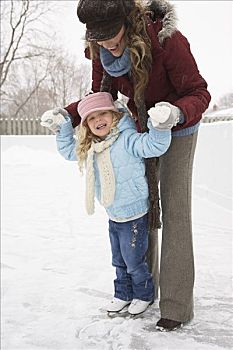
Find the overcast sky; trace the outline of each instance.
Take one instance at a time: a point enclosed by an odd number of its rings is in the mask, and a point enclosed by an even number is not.
[[[201,73],[208,83],[210,92],[212,96],[212,104],[216,102],[223,94],[233,91],[233,73],[232,66],[233,58],[232,51],[233,33],[232,28],[233,10],[232,1],[186,1],[174,0],[170,1],[175,5],[179,21],[178,28],[188,39],[193,53]],[[61,38],[65,45],[77,58],[77,63],[86,61],[83,54],[85,26],[78,21],[76,14],[76,8],[78,1],[56,1],[60,11],[59,31]]]

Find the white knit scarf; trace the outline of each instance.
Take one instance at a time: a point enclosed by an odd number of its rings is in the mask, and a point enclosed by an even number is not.
[[[114,128],[109,136],[105,140],[98,142],[93,141],[91,146],[88,152],[86,166],[86,209],[88,214],[91,215],[94,213],[95,180],[94,165],[94,155],[96,152],[96,162],[99,170],[99,174],[101,190],[101,195],[100,202],[105,208],[112,204],[115,194],[115,178],[111,160],[110,155],[110,147],[115,141],[119,137],[119,132],[118,128]]]

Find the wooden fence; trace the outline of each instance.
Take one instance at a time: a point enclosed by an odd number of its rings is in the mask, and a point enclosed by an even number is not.
[[[44,127],[40,125],[40,119],[38,118],[0,118],[0,134],[3,135],[53,135],[53,134],[49,129]]]
[[[0,118],[0,135],[53,135],[53,133],[47,128],[41,126],[40,123],[40,119],[38,118]],[[233,116],[229,115],[223,116],[217,116],[215,117],[207,115],[203,117],[202,122],[205,123],[209,123],[221,121],[231,121],[233,120]]]

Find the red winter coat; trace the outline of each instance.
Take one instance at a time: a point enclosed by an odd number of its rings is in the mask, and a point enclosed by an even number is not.
[[[145,101],[147,109],[151,108],[158,102],[164,101],[169,102],[180,108],[184,115],[185,119],[184,123],[173,128],[174,131],[192,126],[199,122],[202,117],[203,112],[207,109],[211,98],[207,88],[207,83],[200,74],[194,58],[190,50],[189,44],[186,38],[178,31],[175,28],[166,34],[166,25],[163,21],[157,19],[154,23],[149,19],[148,28],[148,32],[152,45],[152,52],[153,62],[148,85],[145,92]],[[116,100],[118,91],[129,98],[128,107],[135,116],[137,114],[135,105],[133,99],[133,86],[127,75],[112,78],[112,95]],[[93,92],[99,92],[103,69],[99,59],[95,59],[92,65],[93,72],[92,77],[93,77],[92,88]],[[73,126],[77,126],[80,122],[80,118],[77,112],[77,107],[78,101],[66,107],[67,111],[73,116],[74,120]],[[159,32],[163,29],[163,32]]]

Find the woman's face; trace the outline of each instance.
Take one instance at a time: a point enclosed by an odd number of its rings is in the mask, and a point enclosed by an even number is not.
[[[96,111],[89,114],[86,120],[88,126],[92,133],[97,136],[101,138],[105,138],[110,132],[113,121],[113,116],[112,111],[104,111],[100,110],[102,111]]]
[[[118,34],[114,37],[110,39],[103,41],[97,41],[97,44],[103,47],[111,52],[113,56],[118,57],[120,57],[123,53],[126,47],[125,32],[125,28],[123,25],[122,27]]]

